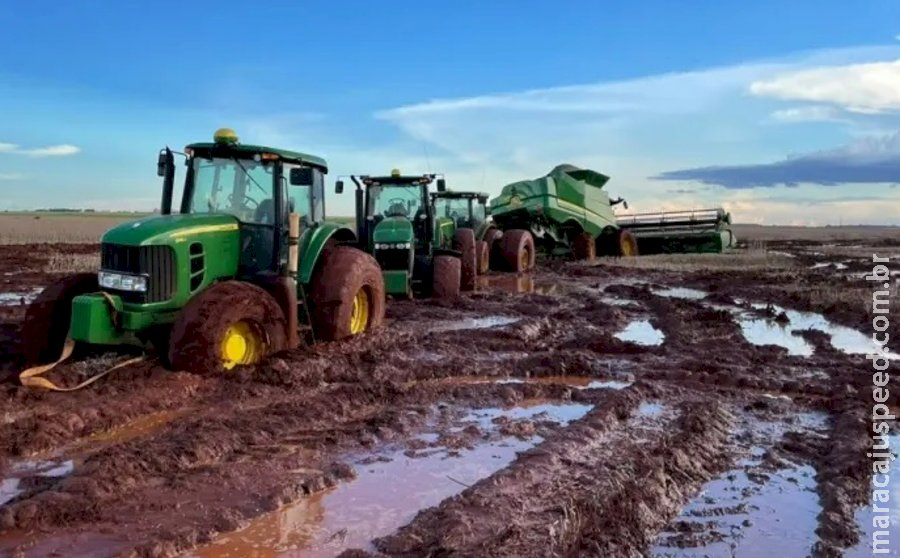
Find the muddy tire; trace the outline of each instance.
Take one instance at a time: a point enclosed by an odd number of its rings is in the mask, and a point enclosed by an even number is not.
[[[348,246],[336,246],[329,249],[322,255],[312,280],[309,296],[311,300],[313,329],[316,340],[325,341],[335,341],[370,330],[381,325],[385,315],[385,288],[382,272],[375,259],[370,255],[356,248]]]
[[[490,254],[487,242],[481,240],[476,242],[476,248],[477,270],[478,275],[486,274],[490,268]]]
[[[629,231],[621,228],[616,235],[616,255],[621,257],[639,256],[638,244],[635,236]]]
[[[433,265],[432,290],[432,297],[439,299],[451,299],[458,298],[460,294],[461,276],[461,260],[455,256],[443,255],[434,256]]]
[[[593,260],[596,256],[596,243],[594,238],[587,232],[581,232],[574,236],[572,243],[572,251],[573,257],[577,260]]]
[[[26,311],[21,334],[22,352],[26,365],[32,366],[56,361],[61,355],[63,346],[68,335],[71,316],[72,300],[77,296],[99,291],[96,273],[80,273],[62,278],[49,285],[35,298]]]
[[[255,364],[270,355],[285,349],[287,344],[286,320],[280,307],[274,298],[259,286],[240,281],[225,281],[213,285],[191,299],[179,313],[173,325],[170,338],[168,358],[172,369],[205,374],[218,374],[225,373],[238,366]]]
[[[503,257],[501,240],[503,235],[501,231],[492,228],[487,231],[484,236],[484,242],[488,245],[489,268],[492,270],[501,271],[505,270],[505,261]]]
[[[460,287],[462,291],[470,291],[475,289],[478,270],[478,259],[477,248],[473,229],[463,228],[455,232],[453,244],[455,250],[461,252],[461,280]]]
[[[535,246],[533,237],[529,231],[518,229],[504,232],[501,242],[503,258],[507,270],[517,272],[527,271],[533,268],[535,264]]]

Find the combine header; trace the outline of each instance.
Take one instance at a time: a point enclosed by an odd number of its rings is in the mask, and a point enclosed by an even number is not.
[[[621,215],[616,218],[619,227],[632,233],[637,240],[640,254],[671,253],[719,253],[735,246],[736,240],[731,228],[731,215],[721,208],[684,211],[653,212]]]

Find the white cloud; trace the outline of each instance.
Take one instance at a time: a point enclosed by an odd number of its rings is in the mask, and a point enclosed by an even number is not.
[[[808,122],[841,122],[846,120],[842,111],[834,107],[818,105],[810,105],[777,110],[771,114],[771,119],[776,121],[789,123]]]
[[[769,79],[758,80],[751,84],[750,90],[754,95],[789,100],[798,100],[823,103],[840,106],[848,111],[869,114],[900,110],[900,59],[887,62],[877,62],[817,68],[788,72]]]
[[[0,173],[0,181],[16,181],[24,179],[26,177],[22,174],[18,173]]]
[[[68,156],[74,155],[82,151],[79,147],[67,144],[56,145],[27,149],[22,149],[19,145],[10,143],[0,143],[0,153],[7,153],[27,156],[36,158]]]

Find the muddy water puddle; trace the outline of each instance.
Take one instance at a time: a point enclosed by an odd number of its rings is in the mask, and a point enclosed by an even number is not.
[[[40,288],[34,288],[29,291],[23,292],[0,292],[0,306],[16,306],[29,304],[42,292],[43,288],[39,287]]]
[[[191,555],[197,558],[234,558],[250,556],[261,558],[285,556],[330,557],[352,547],[373,551],[371,540],[389,534],[410,521],[420,511],[435,505],[509,465],[522,452],[543,441],[538,435],[525,439],[503,438],[478,444],[473,447],[419,454],[416,458],[397,452],[383,456],[390,460],[368,464],[356,463],[354,467],[357,475],[355,479],[253,520],[246,528],[220,537],[212,543],[194,551]],[[495,418],[535,418],[542,416],[563,423],[579,418],[591,408],[586,405],[554,404],[535,400],[511,409],[485,409],[471,412],[464,420],[481,423],[486,431],[496,429]],[[417,438],[434,443],[440,439],[437,433],[426,433]]]
[[[651,290],[652,293],[659,296],[689,300],[703,300],[707,295],[706,291],[684,287],[668,287],[661,289],[655,289]]]
[[[632,385],[632,381],[616,380],[602,380],[584,376],[564,375],[556,376],[527,377],[496,377],[482,376],[456,377],[445,379],[439,381],[455,385],[482,384],[525,384],[529,383],[549,385],[565,385],[579,390],[592,389],[623,389]]]
[[[0,479],[0,506],[5,505],[27,491],[25,486],[29,479],[38,478],[50,479],[66,477],[73,472],[76,464],[74,460],[43,460],[39,461],[28,460],[13,464],[6,473],[6,478]]]
[[[862,533],[858,544],[844,552],[844,558],[861,558],[873,556],[873,536],[876,531],[890,531],[891,543],[889,547],[892,553],[878,554],[886,556],[900,556],[900,546],[896,542],[896,538],[900,524],[900,433],[887,436],[888,448],[876,450],[880,453],[886,453],[890,451],[896,458],[891,463],[889,475],[879,475],[872,480],[888,485],[882,488],[872,486],[872,490],[888,490],[888,502],[870,502],[856,513],[856,521]],[[876,528],[875,521],[877,517],[889,518],[890,527],[886,529]],[[874,505],[889,511],[874,512]],[[878,540],[885,540],[883,532]],[[880,550],[886,547],[882,544]],[[879,446],[884,444],[879,441]]]
[[[520,402],[515,406],[504,408],[487,408],[474,411],[462,419],[465,422],[477,422],[482,429],[491,430],[497,422],[504,420],[543,420],[557,423],[564,426],[584,416],[593,406],[588,404],[568,403],[563,404],[551,402],[545,399],[527,399]]]
[[[515,317],[503,316],[488,316],[476,318],[466,318],[454,321],[439,323],[429,328],[430,332],[441,332],[492,328],[501,327],[518,322],[520,319]]]
[[[561,284],[547,281],[536,281],[534,277],[530,274],[523,274],[519,275],[507,273],[504,274],[488,275],[479,275],[476,280],[476,285],[479,290],[499,290],[514,293],[534,293],[548,295],[560,293]]]
[[[615,337],[620,340],[646,346],[658,346],[662,344],[666,336],[651,324],[649,320],[635,320],[630,323],[621,331],[615,334]]]

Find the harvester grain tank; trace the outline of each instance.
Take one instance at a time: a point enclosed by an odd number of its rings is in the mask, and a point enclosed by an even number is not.
[[[497,258],[504,268],[513,271],[523,271],[533,266],[535,246],[542,248],[549,253],[569,253],[577,259],[589,259],[597,255],[628,256],[637,255],[637,244],[631,232],[620,228],[612,209],[617,203],[624,203],[623,199],[611,200],[603,188],[610,178],[593,170],[563,164],[556,167],[543,177],[511,183],[505,186],[498,197],[491,200],[491,216],[493,221],[503,232]]]
[[[631,232],[636,237],[641,254],[672,253],[719,253],[736,246],[736,239],[731,228],[731,215],[722,208],[675,211],[627,214],[618,216],[618,223],[620,227]]]
[[[23,334],[24,353],[30,363],[52,362],[74,343],[95,345],[152,344],[174,370],[217,372],[257,363],[272,353],[297,346],[306,330],[317,340],[334,340],[361,333],[382,323],[385,308],[384,283],[376,262],[370,255],[354,247],[358,240],[352,229],[325,220],[324,185],[327,163],[319,157],[284,149],[241,144],[232,130],[220,129],[211,143],[195,143],[185,147],[186,173],[179,214],[173,213],[174,153],[167,148],[159,154],[158,173],[163,179],[161,214],[117,226],[102,235],[100,274],[75,274],[47,287],[27,311]]]
[[[443,298],[457,297],[460,292],[464,256],[474,257],[474,248],[459,250],[454,245],[453,231],[446,222],[436,220],[429,196],[429,186],[435,181],[439,192],[446,190],[445,179],[435,174],[403,175],[395,168],[389,176],[352,175],[351,179],[356,186],[356,224],[360,248],[373,255],[381,269],[387,294],[395,297],[410,298],[415,294]],[[336,193],[343,193],[343,181],[337,180]]]

